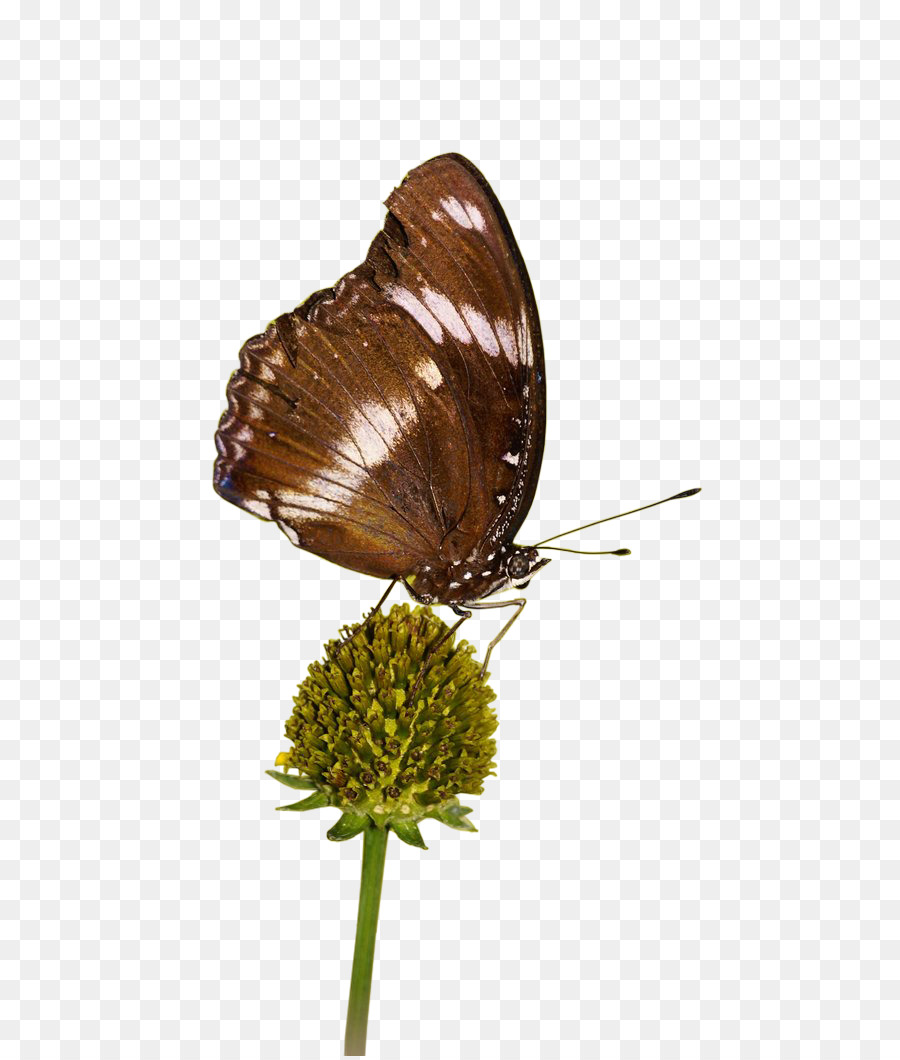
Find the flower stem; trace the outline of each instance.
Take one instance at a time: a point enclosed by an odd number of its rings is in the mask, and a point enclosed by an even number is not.
[[[345,1056],[365,1056],[367,1029],[375,946],[387,841],[387,829],[371,825],[364,830],[363,857],[356,937],[346,1024]]]

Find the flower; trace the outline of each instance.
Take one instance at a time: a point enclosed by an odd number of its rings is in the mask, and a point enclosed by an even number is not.
[[[481,676],[473,647],[464,641],[455,644],[446,624],[428,608],[396,604],[386,616],[379,612],[353,631],[347,629],[348,640],[332,640],[325,646],[327,661],[313,663],[294,700],[294,709],[285,729],[294,746],[275,760],[285,771],[268,773],[288,786],[314,792],[303,801],[279,809],[303,810],[335,805],[343,814],[327,834],[330,839],[347,840],[367,827],[391,828],[405,842],[425,848],[417,823],[429,817],[461,830],[476,830],[464,816],[472,811],[458,803],[457,794],[481,794],[484,780],[494,769],[496,714],[489,705],[496,696]]]

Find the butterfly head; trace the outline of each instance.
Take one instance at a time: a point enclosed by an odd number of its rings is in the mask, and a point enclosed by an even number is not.
[[[506,560],[506,575],[513,587],[520,589],[526,588],[534,574],[550,562],[549,558],[540,557],[536,549],[531,547],[515,547]]]

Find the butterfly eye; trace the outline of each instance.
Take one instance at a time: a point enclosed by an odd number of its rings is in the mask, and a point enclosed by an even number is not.
[[[526,555],[522,552],[516,552],[510,558],[508,562],[507,569],[509,577],[513,580],[520,579],[526,576],[529,572],[531,565]]]

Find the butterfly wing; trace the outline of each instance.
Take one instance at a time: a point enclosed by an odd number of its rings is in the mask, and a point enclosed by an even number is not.
[[[344,566],[379,577],[392,577],[409,572],[438,550],[445,531],[465,507],[469,467],[445,461],[433,448],[435,436],[462,431],[458,410],[439,392],[443,380],[415,330],[396,309],[380,301],[362,269],[339,282],[333,292],[320,292],[293,313],[284,314],[241,349],[239,370],[233,374],[227,389],[228,407],[219,424],[214,486],[223,498],[265,519],[274,520],[294,544]]]
[[[458,527],[468,539],[462,549],[513,540],[533,501],[542,462],[546,413],[544,358],[538,311],[528,273],[504,211],[482,173],[461,155],[449,154],[435,158],[412,171],[385,203],[404,230],[405,240],[397,286],[388,296],[405,302],[415,314],[429,313],[435,334],[440,330],[444,371],[469,414],[471,436],[469,443],[472,477],[469,506]]]
[[[543,441],[543,367],[539,328],[531,287],[502,210],[480,173],[460,156],[441,156],[413,170],[388,200],[389,213],[364,262],[329,289],[320,291],[245,344],[227,390],[228,407],[219,424],[214,486],[222,497],[259,516],[276,522],[294,544],[351,569],[381,577],[402,576],[440,560],[443,551],[469,550],[502,527],[517,529],[533,496]]]

